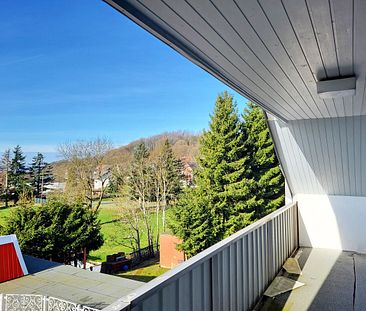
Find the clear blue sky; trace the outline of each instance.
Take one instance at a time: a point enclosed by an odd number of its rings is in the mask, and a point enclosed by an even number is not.
[[[167,131],[179,130],[200,131],[206,127],[217,94],[228,88],[100,0],[27,1],[23,0],[0,0],[0,152],[19,143],[26,152],[45,152],[53,161],[57,145],[66,141],[99,137],[108,137],[117,147],[136,139]],[[246,100],[232,91],[241,109]]]

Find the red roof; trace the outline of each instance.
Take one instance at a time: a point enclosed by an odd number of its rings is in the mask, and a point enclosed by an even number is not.
[[[24,276],[28,273],[25,265],[24,260],[19,247],[18,242],[15,235],[10,235],[8,236],[4,236],[0,237],[0,283]]]

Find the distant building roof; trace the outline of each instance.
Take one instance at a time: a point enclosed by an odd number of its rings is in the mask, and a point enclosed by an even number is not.
[[[54,190],[64,190],[65,186],[65,183],[63,182],[52,182],[54,183],[50,183],[45,185],[44,186],[45,189]]]
[[[119,277],[104,274],[64,265],[29,256],[24,256],[24,260],[29,272],[29,275],[2,283],[0,283],[0,293],[9,294],[32,294],[50,296],[74,302],[86,306],[101,309],[105,307],[121,297],[129,293],[139,287],[144,283]]]

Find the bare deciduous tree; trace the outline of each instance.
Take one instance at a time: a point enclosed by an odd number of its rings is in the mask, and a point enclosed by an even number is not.
[[[160,149],[158,155],[154,161],[153,159],[153,166],[152,164],[154,174],[155,196],[156,201],[158,206],[157,209],[162,207],[162,223],[163,231],[165,231],[166,221],[166,210],[170,201],[174,200],[180,191],[181,189],[181,184],[180,180],[181,176],[181,162],[175,158],[173,152],[172,147],[168,140],[166,139]]]
[[[109,176],[107,168],[105,164],[105,157],[108,151],[112,150],[112,145],[110,141],[106,139],[99,138],[87,141],[78,141],[74,143],[66,143],[59,146],[59,151],[68,164],[67,172],[68,172],[67,182],[68,188],[75,192],[74,194],[83,200],[89,207],[95,211],[99,209],[101,203],[106,189],[106,184]],[[102,186],[98,189],[98,193],[95,197],[94,180],[100,180]],[[96,196],[96,203],[92,204]]]
[[[119,203],[119,218],[120,222],[126,225],[126,229],[125,233],[126,235],[121,238],[125,241],[128,241],[128,244],[122,243],[122,245],[130,248],[135,252],[137,252],[139,257],[141,257],[141,236],[143,232],[143,228],[140,227],[143,222],[143,217],[141,209],[135,203],[128,200],[127,202],[122,202],[122,198]]]
[[[143,220],[145,225],[148,242],[149,249],[151,254],[155,253],[154,252],[153,243],[153,234],[150,222],[150,209],[148,203],[151,196],[151,168],[149,162],[149,151],[146,146],[142,141],[136,148],[134,154],[134,158],[131,164],[131,168],[130,173],[128,177],[127,184],[129,188],[129,193],[131,198],[135,201],[137,201],[143,215]]]

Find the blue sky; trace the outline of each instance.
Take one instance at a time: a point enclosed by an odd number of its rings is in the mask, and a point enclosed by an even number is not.
[[[77,0],[47,1],[1,0],[0,7],[0,150],[19,144],[29,153],[39,151],[45,153],[50,160],[54,160],[58,144],[69,141],[99,137],[109,138],[117,147],[136,139],[167,131],[179,130],[200,131],[206,127],[218,93],[228,88],[100,0]],[[232,91],[241,109],[246,100]]]

